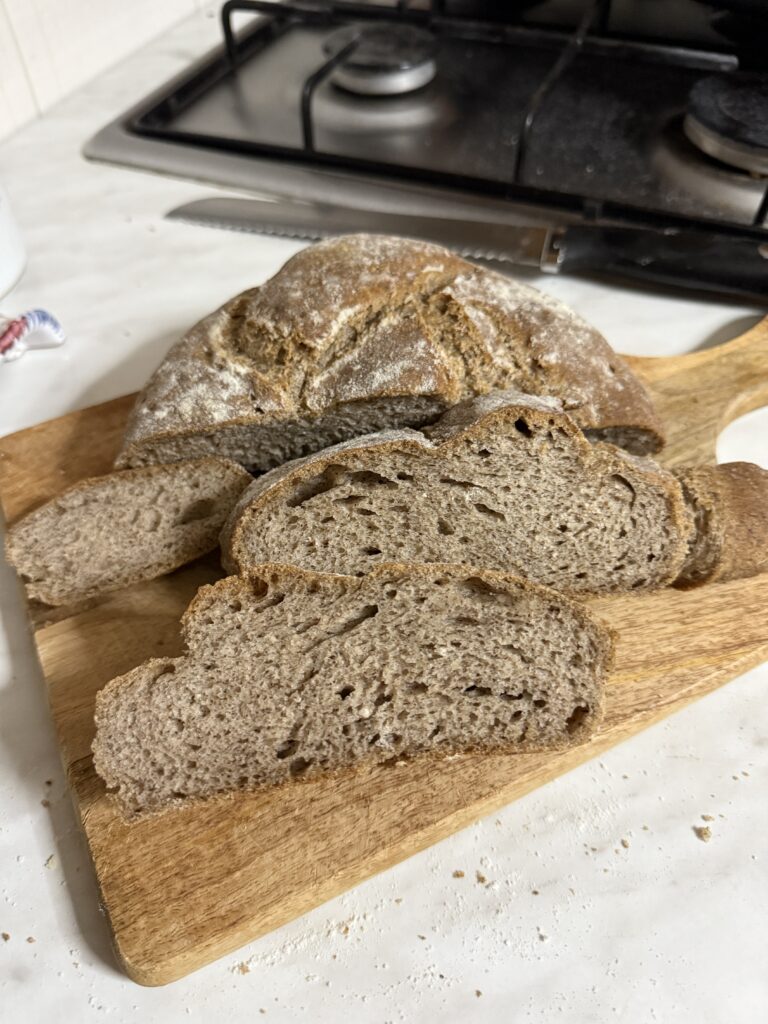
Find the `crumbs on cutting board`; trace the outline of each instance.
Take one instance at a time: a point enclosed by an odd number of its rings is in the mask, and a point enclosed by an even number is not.
[[[712,832],[709,826],[693,826],[693,831],[699,840],[707,843],[712,837]]]

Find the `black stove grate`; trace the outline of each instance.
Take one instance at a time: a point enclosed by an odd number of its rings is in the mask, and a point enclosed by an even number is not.
[[[578,24],[573,27],[513,24],[448,12],[446,0],[434,0],[425,8],[399,2],[396,7],[348,2],[280,2],[276,0],[228,0],[221,12],[224,46],[221,52],[184,78],[167,96],[132,119],[131,130],[140,135],[231,152],[359,171],[384,178],[426,182],[572,213],[584,220],[691,229],[727,226],[730,233],[764,238],[768,203],[768,183],[743,180],[752,198],[743,211],[724,210],[708,199],[706,181],[690,194],[676,183],[656,180],[655,170],[641,165],[632,149],[641,133],[650,133],[652,122],[632,124],[621,146],[606,144],[602,125],[591,126],[595,139],[563,142],[556,118],[566,121],[574,92],[591,86],[581,54],[596,61],[604,78],[621,71],[631,76],[643,60],[655,69],[638,88],[644,104],[665,106],[664,92],[682,97],[698,76],[737,69],[737,59],[724,48],[698,49],[682,45],[621,38],[610,32],[612,0],[588,0]],[[231,91],[217,111],[220,120],[234,104],[247,102],[238,92],[238,75],[293,33],[322,33],[352,24],[395,20],[431,30],[448,50],[469,54],[470,45],[486,54],[503,42],[514,48],[514,60],[530,63],[532,70],[520,85],[504,83],[510,95],[494,96],[496,109],[486,109],[479,96],[469,98],[467,116],[476,118],[482,128],[470,140],[457,139],[453,154],[440,151],[445,139],[429,140],[434,149],[403,160],[391,160],[388,140],[350,147],[324,145],[318,141],[323,130],[316,122],[316,99],[336,67],[355,53],[357,37],[331,56],[308,47],[308,62],[300,74],[294,114],[299,130],[295,141],[282,131],[260,138],[257,131],[206,130],[212,122],[186,115],[212,91],[225,85]],[[238,34],[233,30],[232,18],[238,11],[268,16]],[[628,95],[625,87],[608,113],[618,123],[628,118]],[[596,173],[588,182],[582,172],[593,149],[597,155]],[[467,58],[470,67],[463,84],[486,69]],[[501,69],[507,62],[496,55],[496,66]],[[507,135],[503,146],[493,134]],[[484,144],[469,152],[478,139]]]

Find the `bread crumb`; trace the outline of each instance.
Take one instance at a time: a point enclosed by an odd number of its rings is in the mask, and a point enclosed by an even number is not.
[[[693,826],[693,830],[696,835],[701,841],[706,842],[710,841],[712,834],[711,829],[707,826]]]
[[[620,842],[621,842],[621,846],[625,849],[628,849],[630,846],[629,840],[625,838],[622,838]]]
[[[6,932],[1,932],[3,933],[0,933],[3,940],[3,941],[8,942],[10,939],[10,934]]]
[[[701,819],[706,822],[710,822],[715,820],[714,816],[709,814],[701,814]]]
[[[478,989],[476,989],[475,992],[475,996],[478,998],[482,996],[482,991]]]
[[[732,775],[732,779],[735,781],[739,781],[739,776],[737,775]]]
[[[244,960],[237,965],[237,971],[242,975],[250,973],[250,967]]]
[[[53,785],[53,781],[50,779],[46,779],[45,781],[45,785],[49,787]]]
[[[531,892],[534,895],[539,895],[539,890],[537,889],[532,889]]]
[[[346,923],[341,929],[341,933],[346,937],[349,933],[349,927]]]
[[[25,941],[29,944],[34,944],[36,941],[34,937],[32,936],[28,936]]]
[[[259,1011],[260,1014],[266,1014],[266,1009],[262,1008],[260,1008]]]
[[[453,877],[457,879],[465,877],[465,872],[462,870],[458,869],[453,871]]]
[[[52,869],[56,867],[56,858],[54,854],[51,854],[46,860],[44,864],[45,868]]]
[[[538,938],[540,942],[545,942],[549,940],[549,936],[547,934],[543,933],[540,927],[537,927]]]
[[[45,808],[49,808],[50,806],[50,801],[46,798],[40,801],[41,805]]]
[[[417,937],[421,940],[426,940],[426,936],[422,934],[417,934]]]
[[[487,880],[486,876],[482,873],[480,871],[476,871],[476,879],[479,884],[486,884]]]
[[[745,777],[749,777],[749,772],[744,770],[742,770],[741,773],[741,775]]]
[[[643,824],[642,826],[642,830],[647,831],[649,831],[649,827],[647,824]]]

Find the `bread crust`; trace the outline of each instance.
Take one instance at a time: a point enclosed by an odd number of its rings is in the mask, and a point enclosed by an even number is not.
[[[699,546],[694,544],[677,584],[682,588],[698,586],[708,583],[752,576],[768,570],[768,471],[752,463],[735,462],[711,466],[693,467],[676,471],[688,500],[700,524]]]
[[[438,246],[385,236],[356,235],[324,241],[295,255],[266,285],[244,292],[198,323],[174,346],[141,393],[130,417],[117,466],[176,460],[190,454],[240,452],[239,461],[261,471],[313,449],[307,437],[314,429],[322,436],[328,416],[351,421],[335,427],[334,441],[371,431],[354,427],[353,421],[372,403],[399,402],[382,426],[421,426],[460,399],[514,386],[533,392],[560,395],[581,428],[630,436],[639,452],[657,451],[663,443],[663,431],[645,387],[599,333],[559,301],[494,272],[472,265]],[[286,453],[270,452],[264,441],[281,431]],[[301,427],[294,441],[286,433],[295,425]]]
[[[228,572],[237,572],[245,569],[238,555],[239,539],[247,529],[250,516],[280,500],[281,496],[304,480],[318,474],[331,465],[343,465],[354,460],[358,451],[406,453],[426,449],[436,456],[449,458],[452,450],[461,448],[468,438],[491,435],[503,424],[513,423],[521,417],[541,428],[548,428],[554,424],[571,438],[587,471],[640,473],[665,493],[677,539],[676,549],[665,575],[659,582],[659,586],[670,584],[678,577],[688,551],[693,528],[692,520],[679,483],[673,475],[649,459],[634,456],[609,444],[589,442],[571,417],[564,412],[560,401],[549,397],[533,396],[511,390],[491,394],[462,402],[450,410],[434,425],[424,431],[390,431],[358,438],[283,465],[254,480],[235,505],[223,528],[220,539],[223,563]]]

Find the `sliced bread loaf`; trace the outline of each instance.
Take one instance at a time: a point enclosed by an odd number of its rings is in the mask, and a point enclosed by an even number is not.
[[[550,590],[502,574],[453,566],[383,566],[362,578],[318,574],[274,564],[201,588],[181,621],[188,653],[176,659],[153,659],[108,684],[96,697],[94,764],[128,816],[180,805],[188,799],[306,779],[324,772],[431,752],[434,756],[473,750],[504,752],[566,748],[588,739],[598,718],[604,681],[612,660],[612,636],[584,606]]]
[[[499,274],[468,263],[436,245],[383,236],[357,235],[326,240],[295,255],[268,283],[237,296],[188,332],[171,350],[139,396],[128,425],[118,466],[133,466],[212,454],[232,458],[250,469],[263,470],[355,436],[389,428],[420,427],[463,398],[513,386],[528,392],[560,396],[581,428],[641,454],[661,448],[662,430],[645,387],[596,330],[557,300]]]
[[[53,606],[80,601],[100,593],[161,575],[215,548],[221,526],[251,477],[241,466],[224,459],[207,458],[108,474],[79,482],[11,525],[6,540],[7,557],[23,579],[29,597]]]
[[[380,562],[441,561],[478,565],[509,572],[565,590],[598,592],[656,587],[674,582],[684,564],[693,523],[676,479],[661,467],[606,444],[590,444],[559,402],[507,390],[460,403],[424,432],[388,432],[357,439],[279,468],[254,481],[240,499],[222,534],[223,560],[231,572],[265,561],[289,562],[320,571],[361,574]]]
[[[768,570],[768,471],[750,463],[738,462],[678,470],[677,474],[682,483],[684,495],[696,521],[696,530],[678,582],[681,587],[750,576]]]

